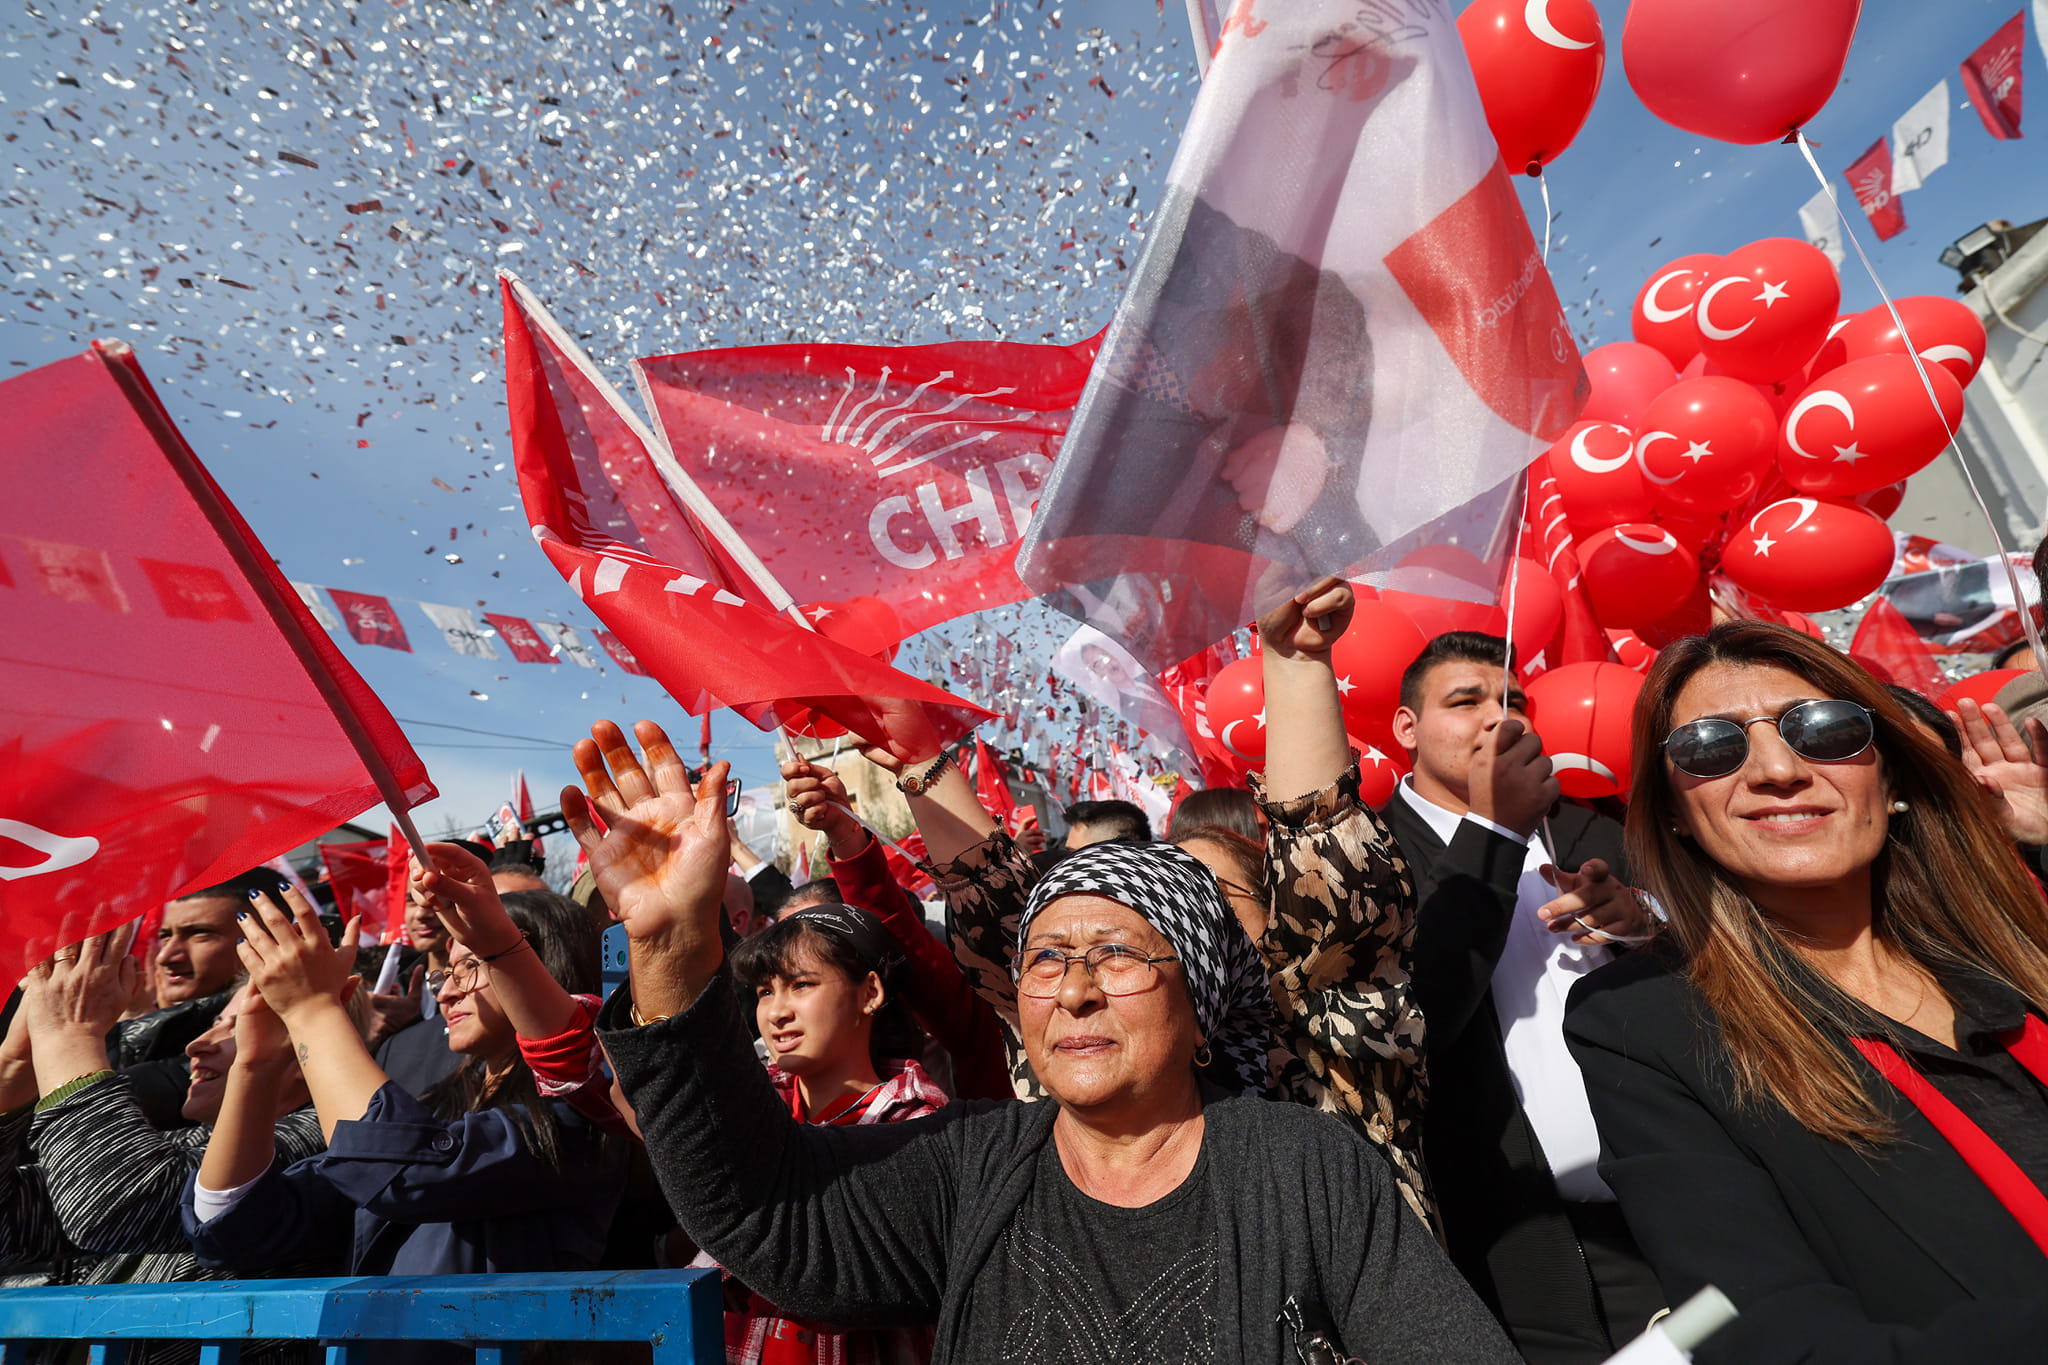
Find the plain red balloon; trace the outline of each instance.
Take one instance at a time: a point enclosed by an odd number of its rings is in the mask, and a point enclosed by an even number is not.
[[[1506,621],[1511,585],[1513,610],[1512,633],[1513,650],[1517,659],[1530,658],[1543,651],[1555,636],[1564,619],[1564,599],[1562,587],[1544,565],[1528,557],[1519,557],[1511,564],[1512,578],[1504,576],[1502,584],[1502,619]]]
[[[1855,495],[1850,500],[1881,518],[1888,520],[1902,504],[1906,489],[1906,480],[1875,490]]]
[[[1582,128],[1596,98],[1604,70],[1606,45],[1597,10],[1589,0],[1477,0],[1458,17],[1457,25],[1475,77],[1486,116],[1503,159],[1510,170],[1534,173],[1567,148]]]
[[[1896,300],[1899,314],[1923,362],[1944,368],[1960,386],[1967,387],[1981,366],[1986,348],[1986,330],[1976,314],[1959,300],[1933,296],[1910,296]],[[1909,349],[1888,309],[1881,304],[1851,318],[1838,336],[1847,362],[1882,354],[1905,354]]]
[[[1880,489],[1906,478],[1926,466],[1943,451],[1962,414],[1963,392],[1943,366],[1927,366],[1926,375],[1940,401],[1939,409],[1931,402],[1911,356],[1889,352],[1847,362],[1817,381],[1803,393],[1784,419],[1777,456],[1783,477],[1800,492],[1842,498]]]
[[[1699,576],[1697,559],[1668,529],[1652,523],[1634,523],[1603,530],[1580,544],[1577,551],[1581,567],[1581,584],[1597,618],[1603,626],[1633,628],[1663,620],[1686,603]]]
[[[1755,383],[1769,383],[1789,376],[1813,359],[1828,336],[1840,304],[1840,279],[1826,255],[1808,242],[1789,238],[1766,238],[1731,252],[1699,295],[1693,315],[1703,357],[1719,372]]]
[[[1612,662],[1586,662],[1560,666],[1532,680],[1525,688],[1531,725],[1539,736],[1565,795],[1583,799],[1627,795],[1631,776],[1631,729],[1634,706],[1645,678],[1635,670]]]
[[[1241,758],[1255,762],[1264,759],[1267,739],[1262,669],[1262,661],[1255,657],[1236,660],[1219,671],[1210,683],[1206,695],[1206,713],[1210,728],[1230,751]]]
[[[1428,643],[1419,627],[1404,613],[1382,600],[1358,601],[1349,626],[1331,650],[1331,662],[1348,728],[1381,731],[1390,724],[1393,711],[1398,707],[1401,675]]]
[[[1777,141],[1804,124],[1825,105],[1839,82],[1860,13],[1861,0],[1632,0],[1624,25],[1622,52],[1627,80],[1643,103],[1661,119],[1689,132],[1740,145]]]
[[[1724,258],[1714,254],[1698,253],[1678,257],[1651,274],[1636,297],[1630,322],[1635,341],[1654,347],[1681,370],[1699,354],[1699,336],[1691,316],[1698,297]]]
[[[1547,453],[1546,463],[1563,503],[1571,529],[1582,534],[1616,524],[1647,519],[1651,510],[1651,496],[1633,457],[1635,436],[1628,428],[1605,422],[1583,421],[1574,425]]]
[[[1893,535],[1883,521],[1859,506],[1809,497],[1789,497],[1759,510],[1729,536],[1719,567],[1732,581],[1778,609],[1805,612],[1845,607],[1875,590],[1889,573],[1894,557]]]
[[[1580,415],[1581,420],[1611,423],[1638,430],[1641,416],[1653,399],[1678,381],[1677,369],[1659,349],[1637,342],[1614,342],[1595,348],[1583,357],[1592,390]]]
[[[1723,377],[1704,377],[1681,382],[1658,397],[1647,410],[1636,448],[1638,466],[1649,484],[1653,502],[1658,509],[1696,518],[1739,505],[1758,491],[1775,451],[1777,424],[1769,405],[1750,383]]]
[[[1936,698],[1936,705],[1944,710],[1955,710],[1958,702],[1965,698],[1974,700],[1981,706],[1992,702],[2005,685],[2034,671],[2030,669],[2009,668],[1984,671],[1959,680]]]

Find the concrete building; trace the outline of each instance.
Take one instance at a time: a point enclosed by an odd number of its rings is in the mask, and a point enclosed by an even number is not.
[[[2048,524],[2048,286],[2048,219],[2017,227],[2001,222],[1989,223],[1965,235],[1943,253],[1942,260],[1962,275],[1962,299],[1986,325],[1986,361],[1968,390],[1958,444],[2009,548],[2031,552]],[[1953,458],[1942,458],[1912,479],[1906,505],[1891,519],[1894,527],[1988,554],[1996,548]]]

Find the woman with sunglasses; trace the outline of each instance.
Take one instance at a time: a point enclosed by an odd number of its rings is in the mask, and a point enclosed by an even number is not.
[[[1601,969],[1573,990],[1565,1028],[1603,1138],[1601,1169],[1673,1304],[1713,1283],[1742,1313],[1696,1353],[1698,1362],[1941,1362],[2040,1360],[2048,1330],[2048,907],[1968,775],[1865,671],[1829,647],[1784,627],[1744,620],[1662,650],[1638,702],[1627,840],[1634,868],[1669,916],[1669,942]]]
[[[235,1151],[214,1153],[186,1197],[186,1230],[202,1263],[232,1269],[304,1258],[316,1248],[346,1246],[351,1274],[444,1274],[582,1270],[598,1265],[626,1174],[626,1151],[564,1102],[544,1098],[520,1053],[512,1014],[542,991],[595,990],[599,975],[598,931],[583,909],[549,892],[505,895],[489,942],[473,929],[451,947],[448,967],[431,982],[448,1020],[450,1047],[467,1058],[462,1067],[421,1101],[385,1077],[340,1008],[359,921],[352,921],[339,948],[331,945],[311,906],[289,891],[284,907],[259,899],[243,917],[242,959],[254,986],[288,1029],[329,1149],[287,1168],[275,1161],[263,1130],[236,1121],[231,1090],[214,1133],[215,1146],[239,1134]]]

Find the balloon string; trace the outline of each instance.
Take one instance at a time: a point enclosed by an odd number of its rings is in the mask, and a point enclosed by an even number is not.
[[[1803,130],[1795,130],[1794,136],[1804,158],[1833,205],[1845,237],[1854,248],[1863,268],[1882,298],[1947,437],[1947,450],[1954,454],[1969,491],[1988,528],[2007,577],[2027,641],[2037,662],[2037,669],[2048,677],[2048,656],[2044,656],[2041,633],[2012,564],[2004,533],[1999,527],[1948,422],[1923,361],[1892,298],[1882,282],[1844,212],[1832,183],[1820,168]]]
[[[1552,240],[1551,223],[1552,217],[1546,177],[1540,167],[1536,174],[1542,199],[1544,214],[1544,227],[1545,233],[1542,254],[1543,263],[1547,266],[1548,257],[1551,252]]]

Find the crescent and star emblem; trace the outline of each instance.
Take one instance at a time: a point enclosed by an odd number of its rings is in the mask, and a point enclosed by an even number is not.
[[[1534,37],[1548,45],[1567,51],[1588,49],[1595,45],[1591,42],[1572,40],[1556,28],[1547,13],[1547,0],[1525,0],[1525,23]]]
[[[1676,475],[1666,478],[1655,475],[1648,466],[1646,456],[1650,448],[1659,440],[1677,440],[1675,434],[1659,431],[1653,431],[1644,434],[1637,442],[1634,453],[1639,467],[1644,477],[1659,485],[1666,486],[1677,482],[1680,475]]]
[[[1817,511],[1818,500],[1804,497],[1792,497],[1779,500],[1762,509],[1753,516],[1749,525],[1754,532],[1763,518],[1778,507],[1788,505],[1796,505],[1799,509],[1798,515],[1784,530],[1787,535],[1798,529]]]
[[[1553,772],[1574,770],[1590,772],[1609,782],[1618,782],[1616,775],[1611,768],[1588,755],[1575,753],[1560,753],[1551,756],[1551,768]]]
[[[1929,347],[1919,352],[1919,357],[1926,362],[1939,364],[1952,360],[1961,362],[1966,368],[1974,366],[1976,362],[1970,352],[1964,348],[1951,344],[1944,344]]]
[[[1675,537],[1667,530],[1660,530],[1661,539],[1656,541],[1646,541],[1632,536],[1617,527],[1615,534],[1617,541],[1642,554],[1650,556],[1660,556],[1675,552],[1679,547]]]
[[[21,843],[43,855],[43,862],[29,866],[0,866],[0,881],[11,881],[65,870],[91,860],[100,850],[100,842],[92,836],[66,837],[21,821],[0,817],[0,836]]]
[[[1603,458],[1593,455],[1586,447],[1586,438],[1599,427],[1587,426],[1579,431],[1572,439],[1570,451],[1573,462],[1579,469],[1592,474],[1604,474],[1616,471],[1630,462],[1634,452],[1626,448],[1621,455],[1610,458]]]
[[[1824,407],[1834,409],[1843,415],[1851,432],[1855,429],[1855,413],[1848,399],[1840,393],[1830,390],[1820,390],[1801,399],[1787,416],[1784,432],[1786,442],[1795,453],[1806,459],[1820,458],[1804,448],[1799,439],[1798,426],[1802,417],[1815,408]]]
[[[1674,310],[1663,306],[1658,302],[1658,295],[1664,283],[1693,273],[1688,269],[1683,268],[1665,273],[1652,281],[1643,295],[1641,307],[1645,319],[1651,323],[1662,324],[1678,321],[1691,313],[1694,305],[1690,302]]]
[[[1709,286],[1697,301],[1696,319],[1700,332],[1710,339],[1721,341],[1732,339],[1746,332],[1753,324],[1754,318],[1733,329],[1725,329],[1712,323],[1709,313],[1711,302],[1722,290],[1740,284],[1750,282],[1744,275],[1726,277]]]

